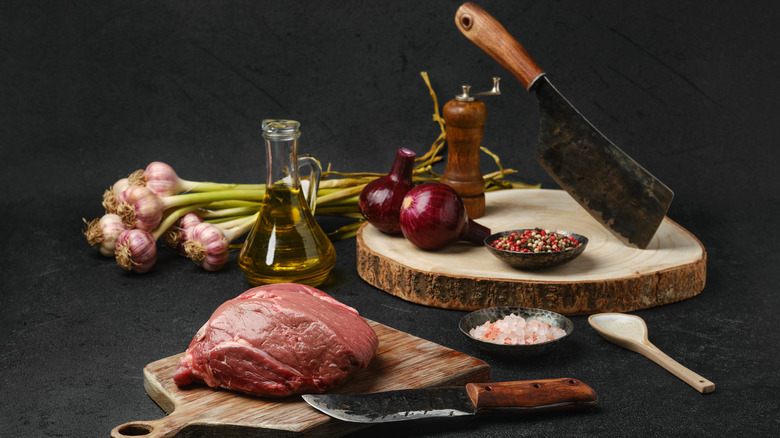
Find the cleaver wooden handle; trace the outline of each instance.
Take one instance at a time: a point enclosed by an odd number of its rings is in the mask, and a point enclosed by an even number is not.
[[[586,384],[576,379],[570,378],[560,378],[556,379],[547,379],[507,382],[483,383],[471,383],[466,385],[467,392],[478,413],[483,412],[511,410],[530,411],[539,411],[588,408],[594,406],[597,401],[597,396],[594,390]]]
[[[463,34],[517,78],[529,91],[537,80],[544,75],[543,71],[530,56],[522,45],[514,39],[498,21],[480,7],[472,3],[465,3],[458,8],[455,18],[456,25]]]

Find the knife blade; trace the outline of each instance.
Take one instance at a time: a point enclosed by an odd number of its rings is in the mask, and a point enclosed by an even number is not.
[[[577,379],[569,378],[486,383],[470,383],[464,386],[399,390],[365,394],[303,394],[303,399],[314,408],[332,417],[343,421],[363,423],[378,423],[411,420],[432,417],[450,417],[488,413],[527,413],[554,410],[583,409],[593,407],[597,402],[597,395],[591,387]]]

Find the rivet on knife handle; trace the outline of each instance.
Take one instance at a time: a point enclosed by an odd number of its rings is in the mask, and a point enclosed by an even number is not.
[[[488,412],[492,410],[503,410],[509,408],[529,409],[534,411],[587,408],[594,406],[597,401],[597,396],[594,390],[586,384],[576,379],[570,378],[561,378],[559,379],[550,379],[488,383],[471,383],[466,385],[467,393],[479,412]]]
[[[457,10],[455,19],[456,25],[464,35],[511,73],[524,85],[526,89],[530,90],[538,78],[544,75],[543,71],[530,56],[522,45],[514,39],[500,23],[480,7],[472,3],[465,3]]]

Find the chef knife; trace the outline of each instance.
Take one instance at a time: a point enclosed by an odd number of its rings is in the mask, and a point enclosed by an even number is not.
[[[545,73],[530,56],[522,45],[514,39],[500,23],[480,7],[471,3],[463,3],[456,12],[455,23],[462,33],[517,78],[527,90],[536,92],[540,109],[540,133],[536,159],[552,178],[598,221],[614,234],[619,240],[642,249],[646,248],[666,214],[673,197],[672,191],[603,135],[576,110],[556,89],[548,80]]]
[[[303,394],[303,399],[313,407],[330,416],[344,421],[364,423],[378,423],[417,419],[431,417],[447,417],[488,413],[524,413],[554,410],[581,409],[592,407],[597,403],[596,392],[582,381],[571,378],[488,383],[470,383],[465,386],[399,390],[365,394]]]

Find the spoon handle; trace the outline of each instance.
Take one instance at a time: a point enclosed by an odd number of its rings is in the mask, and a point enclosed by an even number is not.
[[[704,394],[713,392],[715,388],[715,384],[707,379],[687,368],[664,353],[652,344],[648,344],[647,348],[642,349],[641,353],[700,392]]]

